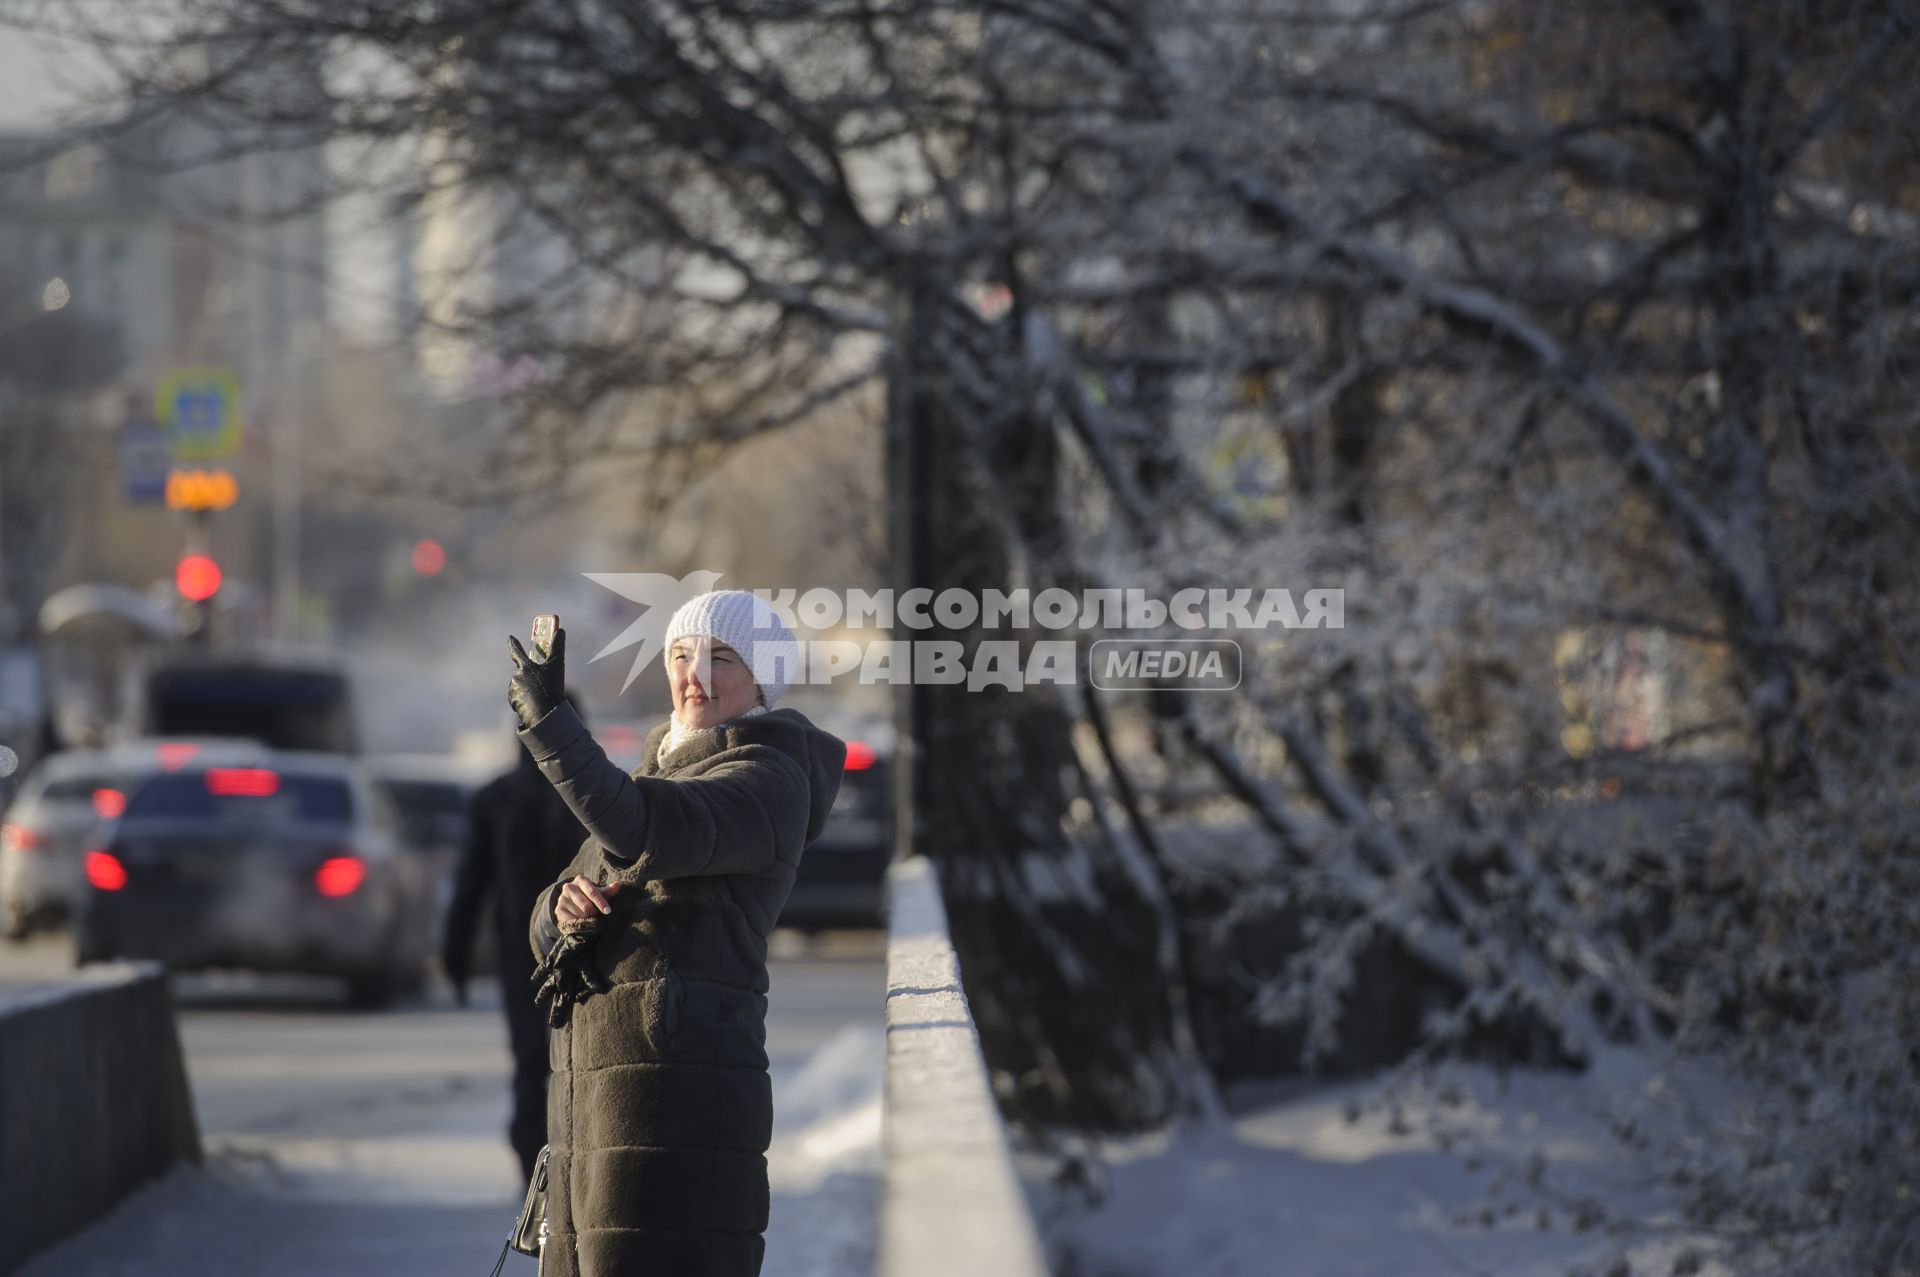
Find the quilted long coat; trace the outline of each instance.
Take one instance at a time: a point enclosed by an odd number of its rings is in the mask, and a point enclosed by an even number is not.
[[[820,835],[842,779],[847,745],[792,709],[775,709],[696,733],[660,761],[665,721],[649,733],[641,765],[630,774],[615,766],[564,704],[520,734],[539,766],[591,834],[569,867],[536,901],[529,934],[537,952],[554,932],[551,912],[560,887],[578,874],[623,884],[599,930],[592,956],[613,987],[579,1001],[550,1041],[548,1240],[540,1277],[754,1277],[761,1268],[769,1207],[766,1154],[772,1134],[772,1098],[765,1043],[767,937],[790,891],[802,851]]]

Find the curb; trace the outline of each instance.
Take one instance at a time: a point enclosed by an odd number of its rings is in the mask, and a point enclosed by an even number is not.
[[[953,1274],[992,1274],[996,1277],[1043,1277],[1048,1272],[1038,1233],[1012,1159],[1008,1134],[994,1099],[975,1026],[964,993],[935,874],[924,856],[893,864],[889,872],[889,924],[883,1136],[884,1171],[876,1271],[879,1277],[949,1277]]]

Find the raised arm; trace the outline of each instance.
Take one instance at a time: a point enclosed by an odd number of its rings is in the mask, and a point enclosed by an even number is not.
[[[804,839],[809,807],[809,783],[797,761],[767,745],[743,745],[732,751],[737,756],[699,777],[682,780],[630,776],[612,762],[564,702],[520,734],[543,773],[615,866],[647,879],[762,872],[772,867],[783,847],[798,849]]]

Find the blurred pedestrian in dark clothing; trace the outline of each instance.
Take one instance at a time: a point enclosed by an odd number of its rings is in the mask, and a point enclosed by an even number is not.
[[[444,932],[442,961],[458,998],[464,1005],[475,936],[483,916],[492,917],[502,1000],[514,1062],[509,1139],[527,1177],[546,1138],[546,1089],[549,1070],[547,1015],[535,1006],[531,979],[535,964],[525,938],[526,920],[535,900],[573,859],[586,833],[561,797],[543,776],[528,751],[516,741],[516,767],[477,790],[471,802],[468,839],[459,862]],[[566,699],[579,710],[573,694]]]

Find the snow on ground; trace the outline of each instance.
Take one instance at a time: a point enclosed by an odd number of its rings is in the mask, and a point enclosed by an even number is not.
[[[205,1166],[181,1169],[135,1193],[102,1223],[40,1254],[20,1271],[20,1277],[167,1277],[191,1274],[215,1277],[267,1274],[308,1275],[405,1273],[434,1277],[477,1277],[489,1269],[511,1222],[512,1200],[496,1190],[487,1202],[435,1203],[407,1194],[383,1200],[373,1193],[350,1201],[315,1194],[300,1175],[287,1172],[275,1160],[211,1142]]]
[[[480,1277],[495,1263],[523,1189],[502,1135],[507,1117],[505,1054],[491,1005],[470,1013],[431,1007],[387,1017],[351,1017],[323,1007],[310,1016],[217,1007],[188,1017],[185,1030],[208,1156],[204,1166],[181,1169],[139,1191],[97,1225],[35,1257],[19,1277],[332,1276]],[[863,1277],[872,1270],[877,1209],[883,1036],[876,1012],[871,1023],[845,1023],[774,1069],[776,1132],[769,1158],[772,1204],[764,1277]],[[531,1277],[534,1260],[510,1254],[505,1272]],[[313,1075],[295,1073],[304,1059]]]
[[[1228,1096],[1236,1115],[1220,1130],[1165,1132],[1104,1143],[1093,1163],[1061,1182],[1062,1157],[1031,1152],[1019,1157],[1057,1277],[1448,1277],[1455,1274],[1519,1277],[1666,1275],[1694,1241],[1671,1222],[1652,1176],[1607,1130],[1606,1115],[1623,1079],[1617,1068],[1581,1076],[1463,1066],[1447,1071],[1453,1087],[1429,1086],[1396,1109],[1371,1105],[1382,1089],[1372,1081],[1245,1088]],[[1631,1231],[1611,1232],[1608,1216],[1640,1221]]]
[[[865,1277],[873,1271],[881,1160],[881,1091],[885,1036],[879,1023],[845,1026],[796,1071],[774,1077],[775,1137],[769,1156],[769,1177],[773,1195],[763,1277]]]

